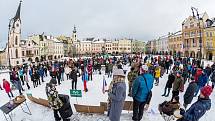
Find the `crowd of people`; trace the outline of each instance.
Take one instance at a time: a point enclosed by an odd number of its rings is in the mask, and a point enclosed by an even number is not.
[[[33,81],[33,88],[36,88],[40,85],[45,82],[44,78],[51,77],[51,81],[46,84],[46,92],[50,104],[53,110],[56,121],[60,121],[61,118],[57,114],[63,105],[63,103],[59,97],[55,86],[60,85],[65,80],[71,80],[72,89],[77,91],[77,82],[80,75],[83,82],[85,92],[88,92],[87,82],[94,79],[94,74],[102,74],[102,68],[104,67],[105,74],[112,80],[107,91],[108,93],[108,116],[111,121],[120,121],[120,118],[126,96],[129,96],[133,98],[133,115],[132,120],[139,121],[142,119],[144,111],[147,110],[151,103],[151,99],[153,95],[153,91],[152,90],[153,86],[160,86],[160,79],[166,74],[168,74],[168,78],[164,87],[164,93],[160,96],[169,97],[172,92],[172,97],[170,101],[165,101],[159,105],[158,109],[162,115],[165,114],[169,116],[174,115],[174,111],[179,110],[181,117],[176,121],[198,121],[211,107],[211,99],[209,98],[215,86],[215,64],[204,67],[200,60],[196,59],[165,56],[158,56],[158,57],[147,55],[143,58],[137,55],[131,56],[127,54],[120,58],[115,57],[108,58],[98,57],[94,57],[86,59],[70,60],[39,63],[35,65],[31,64],[30,66],[25,65],[14,67],[10,73],[10,80],[3,79],[3,86],[0,85],[1,90],[5,89],[6,92],[10,98],[14,96],[12,92],[12,88],[16,88],[21,96],[23,92],[25,84],[29,91],[32,87],[29,82]],[[183,106],[180,106],[179,94],[184,92]],[[127,75],[125,70],[123,69],[123,65],[131,66],[130,70]],[[128,86],[129,90],[127,95],[126,93],[126,77],[128,80]],[[193,100],[197,95],[199,99],[192,104]],[[187,88],[185,89],[186,83],[189,83]],[[63,121],[67,121],[67,119],[63,117]],[[9,81],[11,82],[12,86],[10,85]]]

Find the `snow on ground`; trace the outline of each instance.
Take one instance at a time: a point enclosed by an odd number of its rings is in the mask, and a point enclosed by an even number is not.
[[[107,94],[103,94],[102,91],[102,84],[104,71],[102,75],[94,74],[93,77],[93,81],[88,81],[88,86],[89,92],[85,93],[84,91],[83,93],[83,97],[81,98],[77,98],[71,97],[70,100],[74,112],[75,114],[75,110],[73,104],[78,103],[78,104],[95,105],[99,105],[101,101],[107,101]],[[22,112],[21,108],[19,107],[13,111],[12,112],[12,117],[14,121],[54,121],[53,114],[52,110],[31,102],[27,100],[28,106],[29,106],[32,113],[32,115],[28,115]],[[166,73],[160,80],[160,85],[158,86],[154,86],[153,91],[153,95],[151,104],[149,110],[145,113],[143,118],[142,121],[164,121],[163,119],[158,112],[157,108],[159,103],[160,104],[165,100],[169,100],[171,99],[171,95],[167,98],[162,96],[167,79],[168,75]],[[49,81],[51,77],[46,77],[45,80],[46,82],[36,88],[32,88],[33,87],[32,82],[30,85],[32,89],[28,90],[25,84],[24,88],[26,91],[25,90],[24,94],[28,93],[32,93],[32,95],[36,97],[47,98],[45,92],[45,83]],[[215,97],[214,92],[211,97],[212,99],[212,107],[200,121],[215,121],[213,117],[215,110],[215,103],[214,101]],[[69,91],[71,88],[71,82],[70,80],[66,80],[66,75],[65,77],[65,81],[59,86],[57,86],[57,90],[58,90],[60,94],[65,94],[69,95]],[[80,117],[81,121],[101,121],[97,119],[100,118],[106,118],[106,116],[90,115],[91,116],[81,115]],[[123,111],[121,118],[121,121],[131,121],[132,113],[133,112]],[[4,91],[0,91],[1,98],[0,99],[0,106],[1,106],[10,100]],[[78,89],[84,90],[83,89],[83,84],[80,77],[78,79]],[[7,73],[2,73],[0,77],[0,81],[1,80],[5,77],[8,81],[9,79],[9,74]],[[2,112],[0,110],[0,117],[1,121],[4,121],[5,119]],[[181,106],[183,103],[183,93],[180,94],[180,98]],[[108,84],[108,86],[111,81],[111,78],[107,78],[107,75],[106,78]],[[16,89],[13,93],[17,96],[18,95],[18,91]],[[124,69],[129,70],[129,66],[125,66]],[[132,100],[132,98],[128,97],[127,96],[126,100]],[[198,100],[194,97],[194,101]],[[187,86],[186,84],[185,88],[185,90]],[[127,85],[127,89],[128,91],[128,87]]]

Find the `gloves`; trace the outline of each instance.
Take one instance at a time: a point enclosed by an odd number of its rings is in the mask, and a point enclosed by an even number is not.
[[[181,108],[180,109],[180,115],[184,116],[183,115],[185,114],[185,110]]]

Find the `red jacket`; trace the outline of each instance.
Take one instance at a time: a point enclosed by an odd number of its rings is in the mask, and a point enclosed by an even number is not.
[[[197,83],[199,77],[202,75],[202,69],[197,69],[196,74],[194,75],[194,79]]]
[[[88,65],[87,69],[88,73],[88,74],[92,74],[92,65]]]
[[[3,82],[3,88],[5,89],[6,93],[9,93],[11,91],[10,84],[8,81],[4,81],[6,82]]]

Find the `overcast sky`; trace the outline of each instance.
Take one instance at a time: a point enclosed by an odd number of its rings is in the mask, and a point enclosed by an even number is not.
[[[207,11],[210,17],[215,17],[215,0],[23,0],[22,5],[21,11],[22,27],[22,39],[24,39],[28,36],[34,34],[40,34],[44,32],[48,35],[65,35],[70,36],[73,30],[73,26],[76,25],[77,26],[78,38],[94,37],[101,38],[122,38],[126,37],[129,38],[133,38],[141,40],[150,40],[166,34],[169,32],[173,32],[177,31],[181,29],[181,24],[185,18],[192,14],[191,10],[191,6],[197,7],[200,13]],[[8,23],[10,18],[14,17],[20,0],[0,0],[0,39],[1,43],[5,43],[7,39]]]

